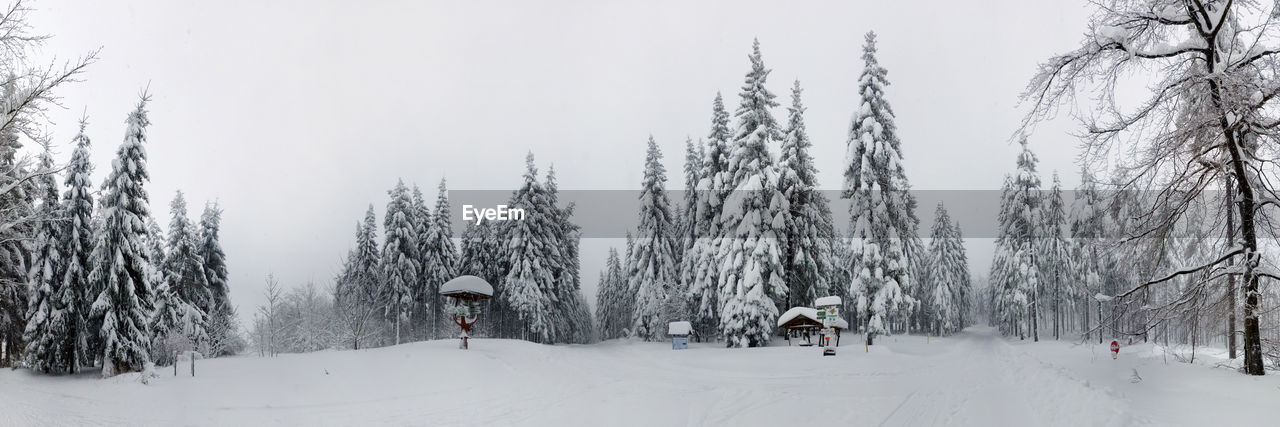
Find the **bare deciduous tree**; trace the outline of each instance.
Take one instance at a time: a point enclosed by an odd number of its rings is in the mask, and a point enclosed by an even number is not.
[[[1259,229],[1267,225],[1266,208],[1280,203],[1271,180],[1280,128],[1280,115],[1273,100],[1280,94],[1280,57],[1280,16],[1273,12],[1274,3],[1252,0],[1099,0],[1086,38],[1079,48],[1046,61],[1032,80],[1022,98],[1032,105],[1023,128],[1053,116],[1061,104],[1074,104],[1079,93],[1093,95],[1086,114],[1078,114],[1087,131],[1083,134],[1085,164],[1109,160],[1118,164],[1127,178],[1117,190],[1150,189],[1156,194],[1120,242],[1125,243],[1166,235],[1206,189],[1218,189],[1227,180],[1234,182],[1238,240],[1205,263],[1178,268],[1119,293],[1118,298],[1146,298],[1149,287],[1185,276],[1196,277],[1199,283],[1221,282],[1226,276],[1238,276],[1242,294],[1244,372],[1254,375],[1264,374],[1259,329],[1259,278],[1276,278],[1276,274],[1260,268]],[[1145,100],[1126,104],[1129,91],[1146,86]]]

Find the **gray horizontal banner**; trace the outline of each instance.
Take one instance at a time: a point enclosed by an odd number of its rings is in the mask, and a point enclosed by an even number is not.
[[[937,204],[943,203],[953,221],[959,223],[964,238],[997,238],[1001,190],[919,190],[910,192],[917,203],[915,213],[920,222],[919,235],[927,239],[933,225]],[[623,238],[628,231],[636,234],[642,192],[638,190],[559,190],[558,195],[560,206],[575,205],[572,222],[578,225],[584,238]],[[452,208],[451,217],[455,235],[459,234],[470,224],[475,224],[477,220],[494,222],[520,220],[510,204],[513,192],[509,190],[450,190],[449,197]],[[1189,210],[1201,209],[1212,213],[1207,221],[1197,221],[1198,230],[1181,223],[1167,237],[1222,236],[1225,228],[1221,208],[1225,202],[1221,199],[1222,192],[1204,192]],[[828,200],[834,225],[841,236],[845,236],[850,224],[850,200],[841,198],[841,191],[819,191]],[[1124,217],[1135,217],[1140,224],[1128,228],[1145,230],[1155,228],[1156,217],[1140,208],[1130,208]],[[1076,192],[1064,190],[1062,194],[1066,219],[1064,226],[1069,235],[1073,212],[1076,208]],[[685,203],[686,190],[671,190],[667,195],[673,215],[680,215],[680,209]],[[1126,200],[1154,200],[1163,197],[1158,191],[1126,193]],[[1127,211],[1110,205],[1116,192],[1104,192],[1100,194],[1108,214]],[[1048,198],[1049,191],[1041,191],[1038,196]],[[1109,238],[1130,237],[1122,233]]]

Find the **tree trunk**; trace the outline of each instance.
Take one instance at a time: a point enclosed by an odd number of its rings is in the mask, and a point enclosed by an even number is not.
[[[1097,304],[1098,310],[1097,308],[1098,330],[1098,340],[1099,344],[1103,344],[1103,336],[1102,305],[1102,301],[1098,301]]]
[[[395,325],[395,345],[399,345],[401,337],[400,334],[401,328],[400,323],[401,302],[397,301],[395,311],[393,317]]]
[[[1225,136],[1228,150],[1231,156],[1230,162],[1239,194],[1239,207],[1240,225],[1242,237],[1244,270],[1243,280],[1245,300],[1243,305],[1244,325],[1244,370],[1247,375],[1264,375],[1258,313],[1259,294],[1258,290],[1259,280],[1256,270],[1259,258],[1255,217],[1256,201],[1252,186],[1245,169],[1245,161],[1239,136],[1235,133],[1223,110],[1221,88],[1216,80],[1210,79],[1209,83],[1212,90],[1214,105],[1224,113],[1219,115],[1219,121]]]
[[[1059,339],[1060,319],[1059,313],[1060,307],[1059,303],[1060,297],[1060,281],[1057,267],[1054,268],[1054,301],[1053,310],[1054,314],[1053,325],[1053,333],[1055,341]]]
[[[1227,275],[1227,287],[1226,291],[1227,295],[1228,312],[1227,329],[1227,340],[1230,359],[1234,360],[1237,356],[1236,333],[1236,314],[1235,275]],[[1234,190],[1231,185],[1231,181],[1228,177],[1226,195],[1228,212],[1227,219],[1227,248],[1234,247],[1235,235],[1236,232],[1234,222],[1235,213],[1234,204]],[[1234,265],[1234,257],[1227,260],[1228,270]]]
[[[1192,325],[1191,344],[1191,353],[1190,362],[1194,363],[1196,344],[1197,346],[1198,324],[1199,316],[1198,311],[1193,317]]]
[[[1038,319],[1039,315],[1038,296],[1038,283],[1037,286],[1032,289],[1032,309],[1030,314],[1031,318],[1031,322],[1030,326],[1031,330],[1031,334],[1033,338],[1033,342],[1038,342]]]
[[[1150,326],[1150,313],[1145,309],[1143,309],[1142,314],[1143,318],[1142,331],[1142,337],[1144,343],[1148,342],[1148,330]],[[1148,289],[1144,289],[1143,293],[1144,297],[1144,307],[1149,306],[1150,298]]]
[[[1090,328],[1088,325],[1089,305],[1089,301],[1087,296],[1083,296],[1083,302],[1081,305],[1082,308],[1081,313],[1081,329],[1083,333],[1086,342],[1090,337]]]

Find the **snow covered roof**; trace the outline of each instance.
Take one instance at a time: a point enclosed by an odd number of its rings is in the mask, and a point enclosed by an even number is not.
[[[456,294],[477,294],[491,297],[493,294],[493,287],[484,280],[476,276],[468,275],[463,275],[448,281],[440,287],[439,293],[443,295]]]
[[[817,309],[808,307],[793,307],[780,316],[777,322],[777,326],[780,327],[793,321],[798,317],[802,317],[815,323],[822,324],[817,318]],[[849,325],[847,321],[841,318],[837,318],[830,322],[830,326],[841,329],[848,329]]]
[[[842,299],[838,296],[827,296],[816,299],[814,304],[816,307],[833,306],[838,306],[842,304]]]
[[[791,321],[800,316],[816,321],[817,321],[817,310],[809,307],[793,307],[785,312],[782,316],[780,316],[777,322],[777,326],[781,327],[783,325]]]
[[[675,322],[670,322],[668,331],[669,335],[689,335],[692,331],[692,327],[690,322],[686,321],[677,321]]]

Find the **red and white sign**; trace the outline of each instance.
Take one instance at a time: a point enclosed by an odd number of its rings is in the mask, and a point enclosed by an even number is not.
[[[1110,349],[1113,354],[1113,359],[1116,359],[1118,357],[1118,353],[1120,348],[1118,342],[1113,340],[1113,341],[1110,346]]]

